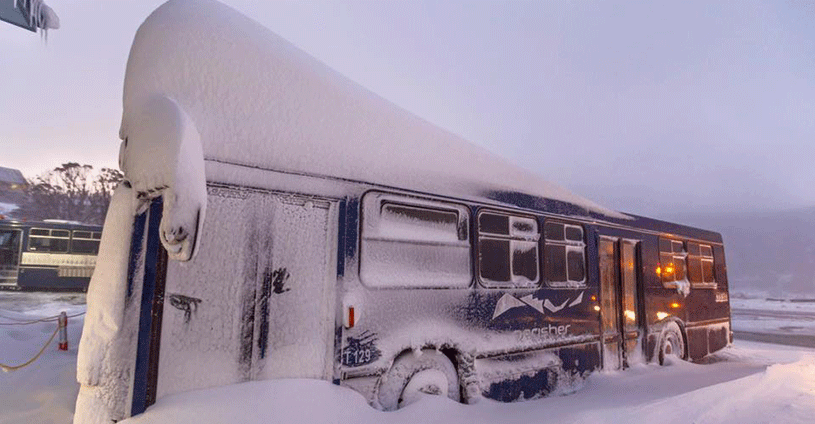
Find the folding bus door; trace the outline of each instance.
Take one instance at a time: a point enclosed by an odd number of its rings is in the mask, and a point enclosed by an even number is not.
[[[605,369],[620,369],[641,358],[641,322],[639,301],[638,252],[639,241],[602,236],[598,244],[599,256],[601,311],[600,315],[603,346],[603,363]]]

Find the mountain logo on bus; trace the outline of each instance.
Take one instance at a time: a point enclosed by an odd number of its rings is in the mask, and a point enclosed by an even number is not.
[[[550,299],[536,299],[532,293],[519,299],[507,293],[502,296],[496,304],[495,310],[492,318],[493,320],[502,315],[508,311],[516,308],[529,306],[536,310],[542,314],[546,315],[545,309],[554,314],[566,308],[570,308],[580,304],[583,300],[583,291],[573,300],[568,298],[559,305],[554,304]]]

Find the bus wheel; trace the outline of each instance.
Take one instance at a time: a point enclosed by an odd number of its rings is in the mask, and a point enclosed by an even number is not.
[[[681,359],[685,359],[685,344],[679,325],[675,322],[669,322],[663,329],[660,338],[658,357],[660,365],[665,365],[666,357],[673,355]]]
[[[380,406],[385,410],[395,410],[416,401],[423,394],[446,396],[456,401],[460,401],[460,389],[456,370],[452,362],[443,354],[435,350],[423,350],[417,354],[408,352],[398,357],[388,372],[382,376],[379,387],[378,398]]]

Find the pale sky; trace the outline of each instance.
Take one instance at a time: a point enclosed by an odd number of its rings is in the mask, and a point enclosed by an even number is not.
[[[402,107],[582,195],[619,210],[658,215],[678,208],[700,211],[760,210],[815,206],[815,1],[741,2],[562,2],[548,1],[260,2],[235,0],[226,2],[348,77]],[[59,16],[62,28],[49,33],[47,45],[37,35],[0,21],[0,128],[1,166],[19,168],[29,177],[68,161],[115,167],[118,154],[122,85],[129,46],[139,24],[162,1],[46,0]]]

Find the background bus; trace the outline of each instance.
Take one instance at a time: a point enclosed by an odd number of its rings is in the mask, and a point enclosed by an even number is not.
[[[102,227],[62,221],[50,220],[39,222],[31,222],[11,220],[0,220],[0,289],[13,290],[74,291],[86,291],[95,266],[101,235]]]

